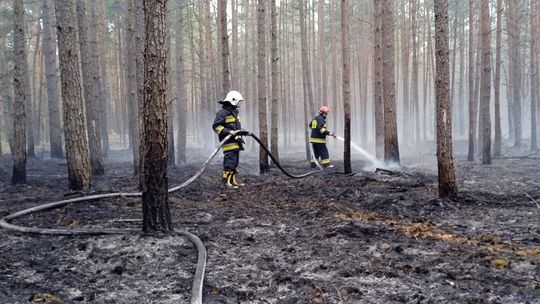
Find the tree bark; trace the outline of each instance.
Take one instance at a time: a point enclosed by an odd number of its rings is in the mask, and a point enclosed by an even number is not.
[[[468,153],[468,161],[474,161],[475,154],[474,149],[475,151],[476,134],[475,130],[476,126],[476,117],[475,113],[476,105],[476,101],[474,92],[475,80],[475,71],[474,67],[475,61],[474,54],[475,56],[474,35],[474,0],[468,0],[469,24],[469,50],[468,54],[469,60],[468,72],[469,76],[469,112]]]
[[[81,59],[82,77],[83,81],[86,116],[86,120],[88,136],[89,152],[92,174],[99,175],[105,174],[104,173],[101,145],[101,126],[99,116],[99,64],[96,49],[97,44],[95,32],[91,35],[89,30],[90,26],[90,18],[85,4],[86,0],[78,0],[77,5],[78,23],[79,43]]]
[[[279,135],[278,124],[279,120],[278,115],[278,109],[279,75],[278,62],[279,58],[278,51],[278,46],[277,35],[278,37],[276,6],[276,0],[271,0],[270,4],[271,6],[271,15],[270,13],[271,21],[271,151],[275,159],[279,161],[279,156],[278,141]]]
[[[410,36],[409,38],[410,31],[405,12],[404,3],[409,1],[401,1],[402,7],[402,13],[403,15],[402,20],[401,33],[402,77],[402,90],[403,112],[403,130],[404,140],[405,144],[410,144],[411,142],[412,133],[413,129],[410,122],[410,115],[411,113],[410,108],[409,88],[410,84],[409,77],[409,70],[410,48]]]
[[[536,8],[537,0],[530,0],[530,34],[531,38],[530,45],[530,71],[531,75],[530,80],[530,89],[531,101],[530,105],[531,115],[531,150],[538,150],[537,131],[537,109],[538,89],[537,84],[538,72],[536,64],[536,50],[537,46],[536,37],[536,33],[538,29],[539,24],[536,22],[536,18],[538,18]]]
[[[143,203],[143,231],[147,233],[156,232],[171,233],[173,230],[168,201],[167,155],[168,148],[167,137],[167,113],[166,90],[167,85],[166,72],[166,55],[167,51],[165,47],[166,33],[166,0],[144,0],[145,31],[144,72],[144,93],[143,111],[144,127],[141,146],[143,150],[144,174],[142,199]]]
[[[90,186],[90,164],[88,160],[87,142],[86,131],[84,123],[82,91],[81,82],[80,60],[77,45],[77,37],[76,24],[75,5],[73,0],[56,0],[56,18],[61,77],[63,109],[64,113],[65,147],[68,171],[69,187],[72,190],[88,190]]]
[[[384,139],[385,145],[384,154],[384,158],[386,162],[400,163],[399,147],[398,140],[396,112],[396,107],[395,94],[396,90],[394,68],[395,70],[394,49],[394,4],[392,0],[382,0],[382,47],[383,69],[382,77],[383,81],[384,116],[385,120],[384,125]]]
[[[490,33],[491,29],[490,25],[489,4],[489,0],[481,0],[481,19],[482,33],[481,37],[482,51],[481,103],[481,109],[482,113],[481,117],[482,121],[482,164],[491,164],[491,117],[490,111],[491,89],[491,37]]]
[[[375,129],[375,134],[376,156],[379,160],[384,158],[384,112],[383,89],[383,83],[382,76],[383,72],[382,49],[382,2],[379,0],[373,0],[374,10],[373,22],[374,34],[374,42],[373,75],[373,94]]]
[[[143,122],[144,120],[141,116],[143,112],[143,106],[146,92],[144,82],[146,61],[145,60],[146,30],[145,19],[145,12],[144,3],[139,0],[135,0],[135,48],[136,70],[137,103],[138,107],[139,138],[144,132],[145,125]],[[139,189],[143,189],[144,169],[144,162],[139,160]],[[142,154],[146,148],[142,146],[143,141],[139,140],[139,159],[143,158]]]
[[[519,5],[520,1],[516,0],[508,0],[508,20],[509,52],[511,68],[511,80],[512,101],[514,128],[514,146],[518,147],[521,146],[522,136],[522,119],[521,114],[522,110],[521,99],[521,84],[522,80],[521,67],[521,56],[520,49],[521,41],[519,17]]]
[[[413,50],[412,57],[412,79],[411,83],[412,89],[412,98],[411,105],[414,110],[414,116],[412,112],[411,113],[412,116],[418,118],[419,116],[419,72],[418,51],[417,18],[417,10],[418,0],[412,0],[411,7],[411,16],[412,22],[411,26]],[[420,141],[420,125],[419,120],[413,118],[415,129],[415,141]],[[412,124],[410,127],[413,128]]]
[[[267,114],[266,107],[267,109],[266,92],[266,48],[265,33],[266,23],[265,19],[266,11],[266,1],[262,0],[258,0],[257,21],[257,37],[258,53],[257,72],[258,86],[257,84],[258,92],[258,109],[259,127],[260,139],[265,146],[268,146],[268,137]],[[261,148],[259,148],[259,165],[260,173],[264,174],[269,172],[268,154]]]
[[[345,141],[344,146],[344,170],[346,174],[352,173],[351,160],[351,152],[350,148],[351,142],[351,118],[350,95],[350,72],[349,27],[348,21],[349,5],[349,0],[341,0],[341,31],[342,53],[342,88],[344,111],[344,137]]]
[[[234,90],[239,90],[239,80],[240,76],[239,63],[239,50],[238,41],[239,37],[238,32],[238,0],[232,0],[232,21],[231,19],[232,25],[232,54],[231,67],[232,71],[231,76],[231,85]]]
[[[107,58],[108,42],[109,40],[107,26],[105,18],[104,5],[104,0],[99,0],[94,2],[92,13],[93,16],[92,21],[92,27],[94,30],[94,34],[97,35],[96,54],[99,65],[100,84],[99,91],[98,117],[101,125],[100,139],[102,142],[102,153],[105,158],[108,154],[109,148],[109,132],[107,114],[108,113],[109,95],[108,67]]]
[[[136,43],[136,16],[134,0],[128,0],[128,17],[127,15],[128,25],[126,39],[126,46],[127,50],[126,55],[127,75],[127,92],[129,115],[130,145],[133,153],[133,169],[134,175],[139,176],[140,166],[140,155],[139,151],[140,147],[140,136],[139,118],[140,116],[138,102],[137,75],[136,77],[137,70]]]
[[[178,4],[177,13],[176,36],[176,56],[177,76],[176,80],[177,98],[177,123],[178,127],[177,140],[177,161],[182,164],[186,163],[186,152],[187,130],[186,131],[187,123],[187,98],[186,83],[184,65],[184,21],[183,14],[186,4],[185,0],[181,0]]]
[[[226,94],[231,88],[230,74],[229,61],[229,46],[228,41],[227,18],[227,0],[217,0],[218,23],[218,27],[220,43],[219,46],[221,50],[221,64],[222,68],[221,72],[222,84],[222,94]]]
[[[502,13],[503,9],[502,4],[502,0],[497,0],[497,10],[496,33],[496,48],[495,69],[494,90],[495,126],[494,153],[494,157],[501,157],[502,139],[501,121],[500,100],[501,67],[502,60],[501,55],[502,33]]]
[[[25,31],[24,4],[23,0],[14,0],[13,5],[15,19],[14,24],[14,86],[14,118],[13,122],[14,138],[14,150],[12,150],[13,164],[12,176],[11,181],[13,184],[26,183],[26,168],[27,154],[26,139],[27,141],[26,107],[28,103],[26,91],[31,89],[27,87],[28,83],[25,79],[25,75],[28,71],[27,67],[26,44]]]
[[[449,48],[448,29],[449,25],[448,20],[448,0],[434,0],[435,22],[435,38],[436,60],[436,79],[437,135],[437,152],[438,168],[439,196],[443,198],[456,196],[458,191],[455,177],[452,147],[452,120],[451,103],[449,87]]]
[[[51,157],[59,158],[63,158],[62,138],[59,96],[58,97],[57,75],[56,40],[54,37],[53,19],[54,15],[50,10],[51,0],[44,0],[43,3],[42,13],[43,27],[43,42],[45,62],[45,69],[47,86],[48,108],[48,113],[50,149]]]

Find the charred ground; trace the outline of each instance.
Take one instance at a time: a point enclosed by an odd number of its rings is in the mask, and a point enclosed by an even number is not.
[[[302,180],[289,180],[275,169],[267,176],[249,175],[256,170],[256,159],[244,159],[241,167],[248,186],[238,191],[223,190],[219,182],[219,160],[212,164],[198,181],[183,191],[171,195],[171,209],[176,228],[196,233],[208,248],[208,262],[204,290],[206,303],[540,303],[540,295],[540,192],[540,155],[518,158],[496,159],[493,165],[486,166],[457,159],[460,196],[450,201],[438,200],[432,154],[420,155],[422,161],[404,160],[406,167],[398,172],[361,172],[362,162],[354,163],[358,173],[344,176],[339,167]],[[156,238],[132,235],[85,237],[31,236],[0,230],[0,303],[22,303],[42,301],[72,303],[187,303],[197,255],[192,243],[181,237]],[[79,204],[21,219],[17,223],[45,227],[139,227],[141,215],[140,202],[135,199],[119,199]],[[27,185],[11,186],[7,175],[0,181],[0,216],[35,205],[65,198],[65,163],[58,161],[30,160]],[[129,172],[131,165],[111,159],[106,176],[95,178],[93,190],[99,192],[135,190],[136,181]],[[200,162],[170,169],[170,186],[178,184],[196,172]],[[303,162],[287,160],[283,166],[297,172],[306,172]]]

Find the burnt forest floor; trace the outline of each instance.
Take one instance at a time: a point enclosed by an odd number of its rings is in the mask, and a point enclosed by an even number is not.
[[[361,171],[362,161],[354,161],[355,174],[344,175],[340,166],[304,179],[290,180],[274,168],[269,175],[257,176],[256,157],[244,157],[240,165],[241,175],[248,186],[236,191],[222,189],[220,182],[220,159],[215,160],[197,182],[169,197],[175,229],[189,231],[199,236],[208,248],[208,258],[204,289],[204,303],[540,303],[540,161],[537,154],[521,159],[527,152],[514,151],[513,158],[496,159],[490,166],[467,162],[463,154],[456,157],[459,196],[452,200],[439,200],[433,152],[403,159],[404,167],[397,171],[371,172]],[[189,303],[191,286],[197,258],[196,249],[188,240],[179,236],[160,238],[138,235],[88,236],[75,237],[26,235],[0,229],[0,303],[48,302],[53,303]],[[19,224],[43,227],[140,227],[141,211],[139,200],[123,198],[83,203],[33,215],[14,221]],[[66,198],[67,188],[65,161],[30,159],[28,166],[28,184],[12,186],[6,173],[0,176],[0,217],[24,208]],[[105,175],[94,179],[92,193],[136,191],[136,180],[132,175],[130,162],[119,162],[112,151]],[[169,186],[178,185],[197,171],[202,160],[170,169]],[[283,166],[298,174],[308,169],[297,156],[283,160]]]

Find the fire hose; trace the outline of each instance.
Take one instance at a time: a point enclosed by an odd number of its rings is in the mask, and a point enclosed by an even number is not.
[[[25,209],[7,215],[0,219],[0,227],[5,229],[23,233],[28,233],[46,235],[64,235],[68,236],[81,235],[96,235],[115,234],[138,233],[141,229],[93,228],[67,229],[57,228],[51,228],[31,227],[13,224],[9,222],[23,216],[46,210],[54,209],[74,203],[90,202],[101,199],[114,198],[141,197],[142,192],[118,192],[85,196],[48,203]],[[204,276],[206,265],[206,248],[198,236],[186,231],[175,231],[175,234],[183,236],[190,240],[196,247],[198,251],[198,259],[191,294],[191,304],[202,304],[202,291]],[[287,176],[291,178],[303,178],[319,172],[322,169],[316,159],[315,161],[320,170],[312,171],[299,175],[295,175],[290,173],[284,169],[258,137],[246,130],[239,130],[236,135],[239,136],[251,136],[266,152],[276,166]],[[167,190],[169,194],[177,191],[186,187],[196,180],[203,172],[222,147],[233,135],[229,134],[223,139],[198,171],[190,178],[181,184]]]

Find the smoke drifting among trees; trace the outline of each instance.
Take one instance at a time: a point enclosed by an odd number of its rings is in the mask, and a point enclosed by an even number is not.
[[[439,1],[384,1],[292,0],[270,1],[240,0],[168,1],[166,14],[167,96],[169,159],[176,155],[176,163],[190,162],[189,148],[211,150],[216,140],[210,129],[212,116],[218,108],[217,102],[231,89],[241,91],[245,99],[242,109],[242,124],[267,142],[276,156],[280,151],[305,149],[308,159],[306,124],[321,105],[329,105],[328,127],[387,161],[400,162],[400,151],[425,143],[435,146],[437,125],[436,77],[439,72],[437,67],[436,20]],[[103,174],[103,159],[110,149],[132,149],[134,174],[141,172],[143,122],[141,118],[144,99],[144,8],[141,1],[126,0],[68,1],[5,1],[0,1],[0,101],[2,118],[0,125],[1,151],[14,157],[13,182],[23,182],[26,157],[67,157],[73,165],[75,188],[87,186],[86,174]],[[447,5],[449,81],[448,85],[451,134],[454,141],[468,141],[469,160],[482,159],[485,164],[511,146],[537,150],[538,109],[539,5],[537,0],[449,1]],[[74,34],[64,37],[62,6],[66,2],[73,13],[69,28]],[[62,44],[66,44],[81,57],[68,68]],[[260,152],[261,172],[268,166],[267,155]],[[90,162],[91,172],[86,173],[85,158]],[[249,143],[247,149],[254,152],[258,149]],[[82,101],[71,98],[80,93]]]

